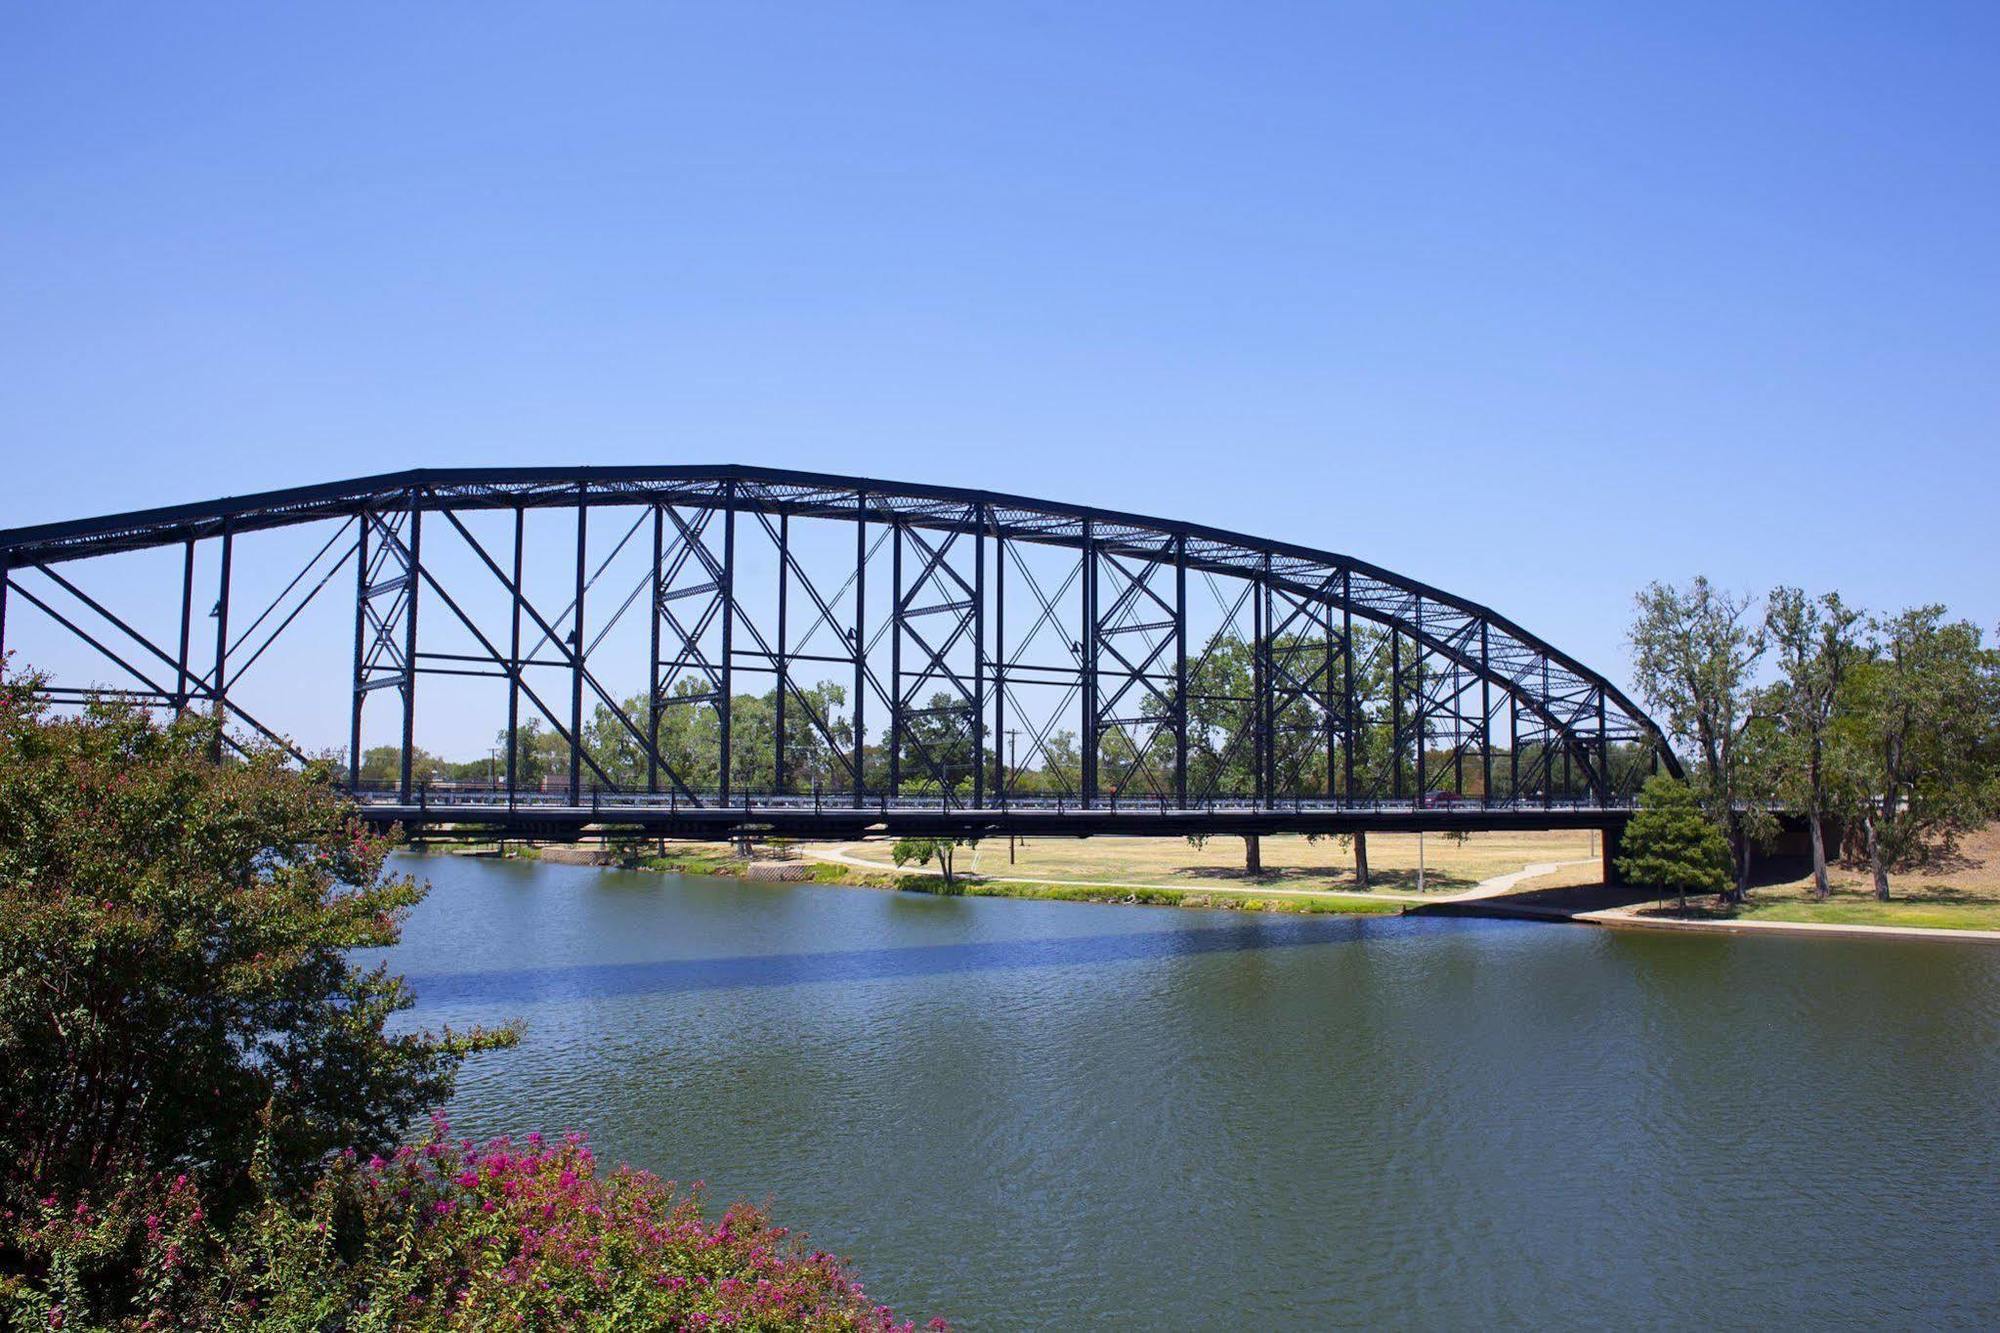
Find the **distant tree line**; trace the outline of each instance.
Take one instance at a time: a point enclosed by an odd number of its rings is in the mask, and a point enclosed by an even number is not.
[[[1401,662],[1400,730],[1388,630],[1356,626],[1351,654],[1319,635],[1278,635],[1266,645],[1267,662],[1305,681],[1279,691],[1269,736],[1272,793],[1281,797],[1417,795],[1421,769],[1428,787],[1477,798],[1488,794],[1474,718],[1459,727],[1434,707],[1428,727],[1419,726],[1418,696],[1448,689],[1434,655]],[[972,706],[959,695],[937,691],[906,708],[895,743],[899,793],[968,795],[981,769],[990,790],[1026,797],[1080,798],[1086,778],[1078,729],[1025,719],[1012,738],[989,733],[976,743]],[[721,717],[705,681],[680,681],[658,708],[658,765],[649,772],[645,739],[654,721],[643,693],[621,701],[621,716],[600,701],[584,718],[580,775],[585,786],[673,790],[676,779],[698,794],[720,786]],[[1186,693],[1189,800],[1240,799],[1259,791],[1254,642],[1224,633],[1190,656]],[[1182,704],[1173,683],[1155,680],[1121,725],[1104,728],[1096,740],[1096,791],[1103,799],[1151,800],[1176,798],[1174,719]],[[788,689],[785,701],[783,791],[800,794],[854,790],[854,723],[848,687],[825,682]],[[731,701],[730,772],[732,789],[769,792],[780,788],[777,749],[778,691],[736,694]],[[1522,773],[1523,795],[1582,795],[1590,780],[1558,744],[1523,735],[1514,755],[1505,734],[1492,737],[1492,796],[1513,796],[1512,773]],[[524,787],[566,784],[572,763],[569,740],[538,717],[523,717],[514,737],[514,779]],[[411,757],[413,782],[499,782],[507,777],[508,734],[502,729],[486,755],[452,761],[419,749]],[[860,756],[865,791],[889,786],[892,737],[871,699],[870,729]],[[401,775],[401,748],[387,744],[364,750],[359,772],[365,784],[395,783]],[[1651,754],[1641,745],[1613,744],[1611,769],[1632,774],[1648,763]],[[1354,703],[1354,726],[1344,723],[1348,698]]]

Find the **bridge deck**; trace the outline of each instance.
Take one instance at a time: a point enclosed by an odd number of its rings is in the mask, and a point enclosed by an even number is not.
[[[363,793],[359,798],[363,820],[378,826],[400,825],[428,836],[500,836],[560,841],[613,830],[674,839],[724,840],[748,835],[846,841],[871,836],[1107,836],[1168,837],[1303,833],[1516,831],[1621,827],[1631,814],[1630,804],[1512,802],[1483,805],[1476,800],[1381,802],[1302,801],[1262,806],[1249,803],[1180,808],[1152,803],[1020,803],[982,808],[912,800],[875,800],[859,808],[827,798],[794,797],[720,806],[610,793],[580,804],[539,794],[507,800],[505,796],[423,795],[413,802]]]

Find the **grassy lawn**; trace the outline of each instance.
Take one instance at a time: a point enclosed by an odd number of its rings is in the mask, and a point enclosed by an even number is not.
[[[1403,902],[1392,898],[1370,899],[1302,894],[1259,897],[1255,891],[1210,890],[1206,891],[1165,888],[1139,888],[1086,884],[1038,885],[989,880],[965,885],[966,896],[1027,898],[1047,900],[1304,914],[1387,915],[1401,911]]]
[[[1299,835],[1262,838],[1263,874],[1252,877],[1244,869],[1244,844],[1240,837],[1214,837],[1200,850],[1177,838],[1021,839],[1010,866],[1004,837],[982,841],[974,851],[967,868],[994,879],[1010,876],[1088,883],[1135,884],[1212,889],[1267,887],[1355,891],[1352,847],[1330,837],[1313,843]],[[1593,882],[1599,877],[1593,834],[1587,831],[1520,833],[1474,833],[1461,844],[1438,834],[1423,838],[1426,894],[1460,892],[1483,880],[1541,862],[1589,861],[1532,881],[1536,887]],[[1386,894],[1415,894],[1418,862],[1417,834],[1375,834],[1368,837],[1372,888]],[[887,860],[887,845],[862,844],[851,852],[867,860]]]
[[[954,887],[966,896],[1027,898],[1047,900],[1305,914],[1379,915],[1400,912],[1404,900],[1391,897],[1376,899],[1330,896],[1288,890],[1280,893],[1243,887],[1208,889],[1168,887],[1142,887],[1084,882],[1042,885],[994,880],[960,880]],[[809,862],[810,882],[933,893],[948,891],[940,875],[913,866],[904,871],[875,871],[823,861]],[[739,875],[744,865],[725,844],[668,842],[664,853],[654,850],[640,858],[644,868],[671,873]],[[847,844],[868,860],[888,860],[887,844]]]
[[[1824,903],[1796,899],[1756,901],[1737,915],[1738,919],[1783,922],[1884,926],[1904,926],[1955,929],[2000,930],[2000,901],[1986,900],[1955,901],[1923,899],[1893,900],[1885,904],[1866,897],[1839,894]]]
[[[1831,897],[1823,904],[1814,900],[1809,872],[1776,884],[1759,885],[1752,890],[1748,904],[1728,916],[1755,921],[2000,930],[2000,822],[1974,832],[1962,841],[1958,858],[1946,866],[1891,874],[1891,901],[1883,903],[1874,899],[1872,882],[1865,869],[1837,865],[1830,868]]]

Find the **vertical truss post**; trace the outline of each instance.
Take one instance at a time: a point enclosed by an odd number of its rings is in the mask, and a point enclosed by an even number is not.
[[[1482,773],[1482,805],[1491,805],[1493,779],[1492,722],[1490,663],[1489,622],[1482,619],[1480,625],[1481,693],[1481,717],[1480,734]]]
[[[0,669],[4,669],[6,659],[5,636],[7,604],[11,575],[11,565],[4,556],[0,556]]]
[[[1554,757],[1550,747],[1551,730],[1546,721],[1539,729],[1543,737],[1541,753],[1543,804],[1545,809],[1553,807],[1555,774]],[[1544,656],[1541,663],[1542,685],[1541,697],[1545,705],[1550,696],[1550,669],[1548,659]]]
[[[1389,627],[1391,655],[1390,690],[1391,698],[1391,755],[1392,759],[1391,794],[1393,799],[1401,799],[1403,794],[1404,736],[1402,716],[1401,634],[1392,622]]]
[[[1254,798],[1259,805],[1269,804],[1274,798],[1273,764],[1274,738],[1272,731],[1273,680],[1270,639],[1273,629],[1269,581],[1269,557],[1267,553],[1263,558],[1252,597],[1253,617],[1253,649],[1252,658]]]
[[[513,512],[512,574],[510,600],[509,690],[507,728],[507,760],[506,779],[509,808],[514,808],[518,789],[519,708],[523,667],[521,660],[521,589],[522,584],[525,508],[517,504]]]
[[[1324,796],[1331,800],[1336,794],[1338,719],[1336,688],[1336,652],[1332,602],[1321,603],[1320,627],[1323,637],[1323,678],[1320,703],[1325,733]]]
[[[903,723],[901,653],[903,630],[904,591],[902,570],[903,530],[900,518],[891,516],[892,572],[892,605],[890,623],[891,655],[889,702],[890,714],[887,793],[892,799],[900,794],[900,765]]]
[[[993,520],[995,556],[995,649],[992,668],[994,708],[994,772],[993,791],[1000,805],[1005,808],[1013,777],[1005,766],[1007,730],[1006,719],[1007,686],[1006,675],[1007,654],[1005,632],[1006,576],[1007,551],[1005,535],[997,520]]]
[[[216,630],[212,697],[214,704],[216,731],[212,746],[212,757],[220,759],[223,737],[227,727],[227,660],[233,548],[233,527],[225,521],[221,536],[217,602],[215,608]]]
[[[1355,751],[1359,728],[1355,681],[1355,670],[1351,586],[1351,569],[1342,568],[1342,608],[1343,672],[1345,727],[1343,750],[1343,796],[1349,800],[1353,799],[1355,782]]]
[[[1519,699],[1511,696],[1508,700],[1508,709],[1510,721],[1509,770],[1509,804],[1517,803],[1519,799],[1519,757],[1520,743],[1519,720]]]
[[[1596,714],[1596,735],[1598,782],[1598,802],[1601,807],[1610,805],[1611,787],[1610,757],[1608,748],[1605,692],[1601,686],[1597,691]]]
[[[734,587],[736,510],[737,492],[735,480],[725,482],[724,543],[722,582],[720,670],[721,707],[719,733],[719,754],[720,800],[725,807],[729,802],[732,786],[733,651],[735,609]]]
[[[776,670],[776,694],[774,714],[774,768],[775,790],[781,796],[787,791],[786,726],[786,699],[789,687],[787,622],[787,604],[790,559],[789,552],[789,512],[780,511],[778,530],[778,578],[775,662]]]
[[[656,503],[652,510],[652,542],[649,604],[651,608],[649,638],[647,792],[657,795],[659,758],[658,753],[661,709],[660,646],[662,571],[664,548],[664,507]]]
[[[985,632],[986,610],[985,591],[987,508],[983,502],[975,505],[975,543],[972,730],[973,804],[974,808],[983,808],[985,803],[985,731],[987,641]]]
[[[412,797],[416,693],[416,668],[418,596],[421,573],[421,511],[415,490],[410,494],[409,541],[407,552],[404,648],[403,718],[399,790],[401,803],[408,804]]]
[[[859,810],[865,801],[865,748],[866,626],[867,496],[865,492],[857,492],[855,517],[856,533],[855,558],[855,619],[852,631],[852,646],[854,654],[853,751],[853,778],[852,805]]]
[[[176,663],[177,672],[174,708],[177,714],[186,710],[191,695],[191,674],[189,664],[195,548],[195,540],[189,537],[184,544],[183,576],[178,651]]]
[[[1094,805],[1098,788],[1098,757],[1099,735],[1097,667],[1098,653],[1097,601],[1098,565],[1094,520],[1085,517],[1082,524],[1082,651],[1080,656],[1083,738],[1081,757],[1081,803],[1087,809]]]
[[[1427,656],[1423,639],[1423,600],[1420,594],[1415,600],[1414,615],[1415,632],[1412,637],[1412,650],[1415,658],[1413,669],[1416,679],[1416,688],[1413,701],[1413,727],[1415,748],[1416,794],[1420,805],[1428,793],[1427,756],[1427,735],[1429,720],[1426,668]]]
[[[1188,801],[1188,728],[1187,629],[1187,567],[1185,534],[1178,534],[1175,540],[1175,713],[1174,717],[1175,773],[1175,794],[1178,807],[1185,809]]]
[[[571,666],[570,757],[568,780],[568,803],[573,806],[581,805],[581,781],[583,750],[582,710],[585,668],[584,657],[584,616],[587,585],[587,483],[579,482],[577,487],[574,586],[569,652]]]
[[[349,791],[358,791],[361,766],[361,714],[364,695],[364,654],[367,619],[369,551],[368,535],[372,520],[371,516],[365,509],[357,517],[355,626],[352,667],[352,688],[349,759]]]
[[[1466,708],[1461,678],[1455,663],[1452,669],[1452,796],[1459,797],[1466,795]]]

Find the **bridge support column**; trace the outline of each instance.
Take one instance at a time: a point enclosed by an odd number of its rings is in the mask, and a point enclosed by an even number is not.
[[[1621,852],[1625,824],[1621,822],[1601,830],[1599,839],[1601,851],[1602,871],[1602,882],[1608,885],[1622,885],[1625,881],[1616,866],[1616,859]]]

